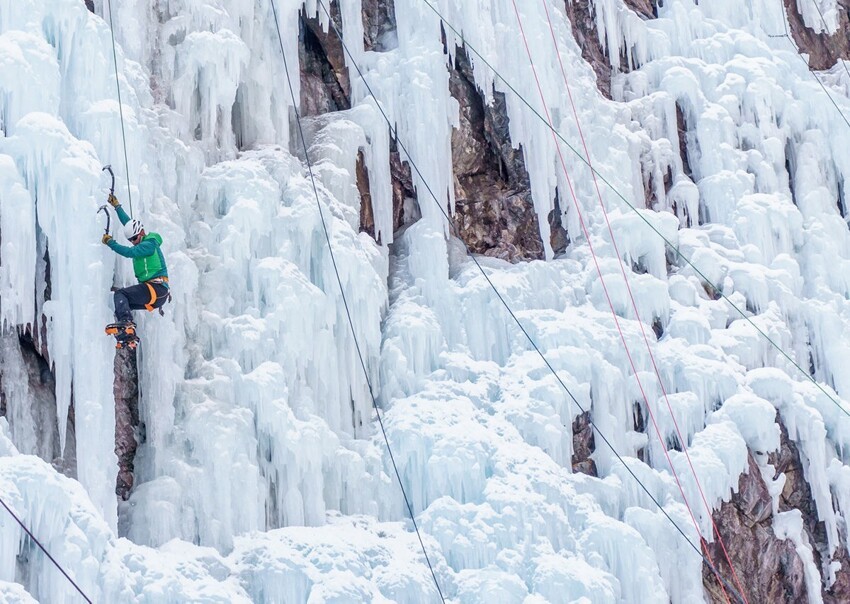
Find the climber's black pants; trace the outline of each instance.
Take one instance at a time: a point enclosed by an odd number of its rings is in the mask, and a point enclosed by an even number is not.
[[[167,300],[169,290],[165,285],[156,283],[142,283],[117,290],[114,294],[115,317],[118,322],[126,322],[132,320],[131,310],[151,310],[160,308]]]

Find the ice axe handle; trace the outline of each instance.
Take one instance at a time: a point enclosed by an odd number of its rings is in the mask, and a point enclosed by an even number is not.
[[[107,171],[110,173],[111,179],[110,194],[114,196],[115,184],[115,178],[114,173],[111,167],[111,165],[105,165],[102,169],[102,171]]]
[[[106,205],[103,205],[99,208],[98,213],[102,211],[103,211],[106,216],[107,220],[106,223],[105,234],[109,234],[110,229],[111,217]]]

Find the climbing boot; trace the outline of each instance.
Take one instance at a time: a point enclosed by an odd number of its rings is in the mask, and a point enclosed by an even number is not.
[[[135,335],[136,331],[136,327],[135,323],[131,321],[125,322],[113,323],[106,326],[105,331],[106,334],[116,336],[116,338],[120,335]]]

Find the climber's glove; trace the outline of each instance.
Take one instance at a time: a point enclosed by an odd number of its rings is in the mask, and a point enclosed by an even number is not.
[[[108,245],[111,240],[112,242],[113,238],[113,237],[107,233],[103,235],[102,239],[102,243]]]
[[[110,193],[108,197],[108,202],[112,207],[117,208],[120,204],[119,200],[112,194]]]

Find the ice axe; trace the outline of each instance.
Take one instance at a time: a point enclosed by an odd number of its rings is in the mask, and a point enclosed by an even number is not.
[[[106,203],[98,209],[97,213],[104,212],[106,216],[106,223],[105,234],[109,234],[110,229],[111,217],[107,208]],[[108,171],[111,177],[110,194],[111,196],[114,195],[115,178],[114,173],[112,170],[111,165],[107,165],[102,168],[102,171]]]
[[[108,206],[105,204],[101,205],[97,212],[98,213],[103,212],[106,216],[106,221],[105,234],[109,234],[110,228],[111,218],[108,210]]]
[[[114,196],[115,178],[114,173],[112,170],[111,165],[105,165],[102,169],[102,171],[107,171],[110,173],[111,179],[110,194]]]

